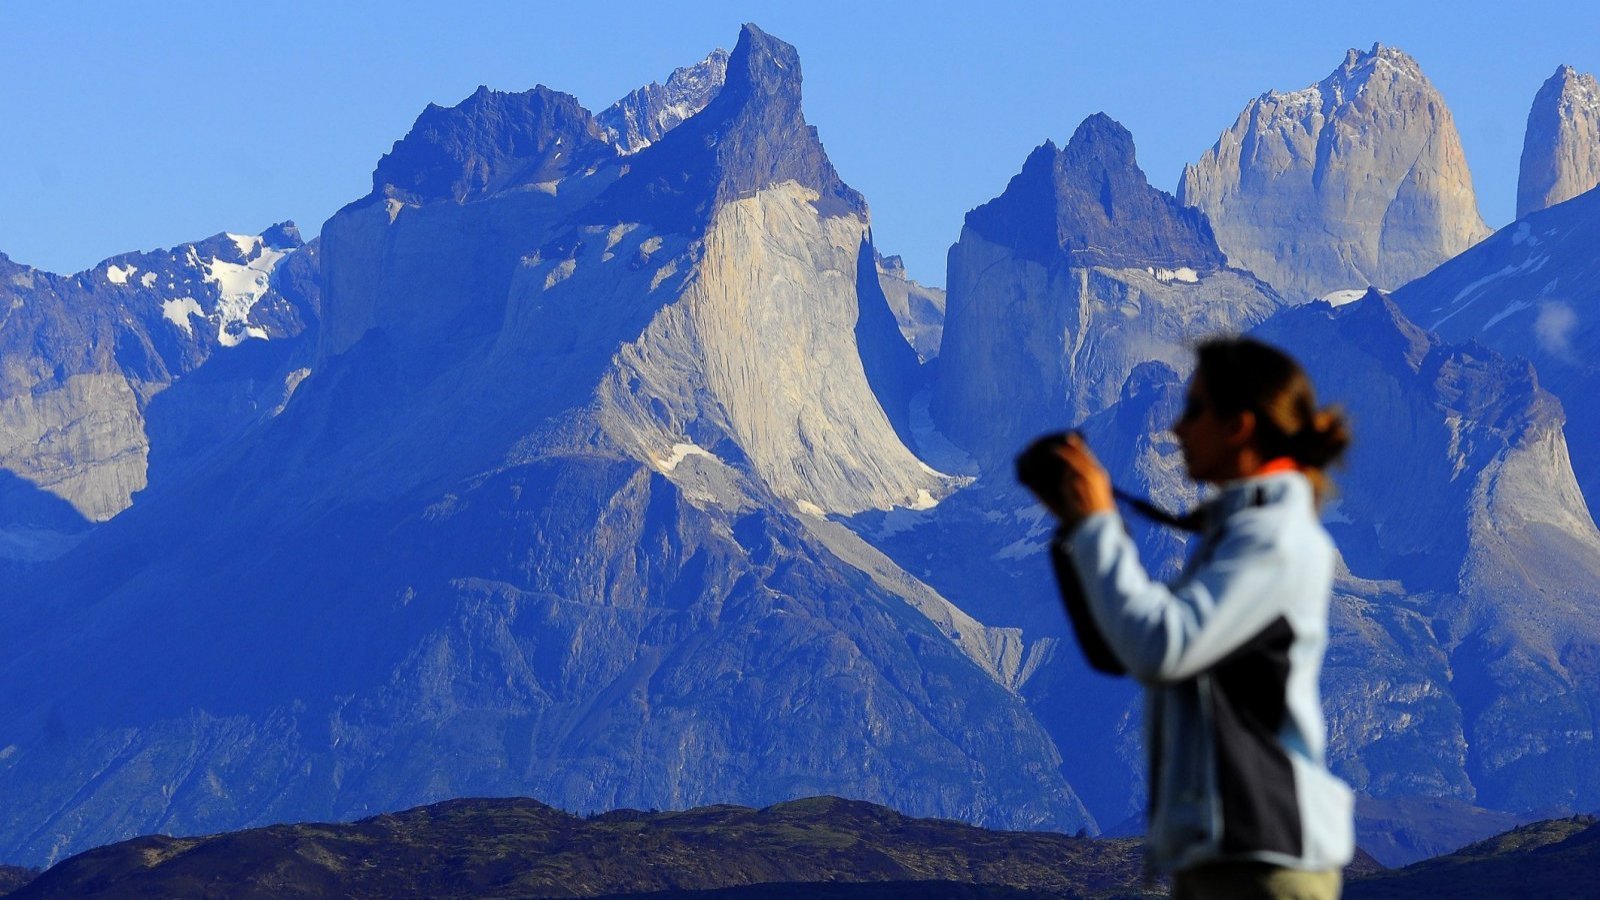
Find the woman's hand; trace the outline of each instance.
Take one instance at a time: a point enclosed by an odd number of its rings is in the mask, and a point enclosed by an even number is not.
[[[1079,435],[1073,433],[1054,449],[1064,465],[1059,485],[1053,497],[1038,494],[1041,499],[1070,531],[1091,514],[1114,511],[1114,498],[1109,475]]]

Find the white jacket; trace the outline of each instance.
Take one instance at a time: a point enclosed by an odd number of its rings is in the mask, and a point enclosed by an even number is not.
[[[1170,586],[1151,580],[1116,513],[1094,514],[1059,542],[1076,566],[1091,615],[1114,654],[1146,688],[1146,739],[1150,762],[1148,862],[1161,869],[1180,870],[1210,860],[1253,860],[1306,870],[1338,869],[1350,861],[1354,848],[1351,791],[1325,767],[1325,729],[1318,682],[1325,649],[1335,550],[1318,519],[1309,481],[1296,471],[1233,482],[1205,506],[1201,540],[1183,575]]]

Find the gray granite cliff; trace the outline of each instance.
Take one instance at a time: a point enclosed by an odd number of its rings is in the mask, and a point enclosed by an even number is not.
[[[1593,74],[1576,72],[1571,66],[1562,65],[1541,87],[1530,108],[1519,175],[1516,216],[1520,218],[1588,191],[1600,183],[1600,85]]]
[[[1424,274],[1489,233],[1479,214],[1470,175],[1453,120],[1443,99],[1412,58],[1396,48],[1376,45],[1368,52],[1349,51],[1343,63],[1319,83],[1293,93],[1268,92],[1250,101],[1231,128],[1195,163],[1185,167],[1177,194],[1183,203],[1205,212],[1229,261],[1257,274],[1292,299],[1309,299],[1344,290],[1393,289]]]

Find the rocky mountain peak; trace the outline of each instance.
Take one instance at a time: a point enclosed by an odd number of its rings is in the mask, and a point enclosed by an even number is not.
[[[1289,94],[1270,90],[1249,102],[1234,124],[1198,162],[1186,167],[1177,193],[1182,203],[1204,210],[1230,263],[1248,268],[1296,300],[1372,286],[1391,290],[1427,272],[1488,234],[1477,208],[1470,176],[1450,112],[1415,60],[1401,50],[1379,44],[1366,52],[1351,50],[1327,78]]]
[[[796,48],[751,24],[745,24],[728,59],[723,86],[703,110],[634,157],[627,175],[609,190],[598,208],[620,220],[652,223],[662,230],[681,233],[696,231],[708,218],[712,207],[787,181],[818,194],[813,204],[826,215],[865,214],[866,200],[842,181],[827,158],[815,128],[806,123],[802,108],[802,73]]]
[[[1540,87],[1530,108],[1519,174],[1517,214],[1519,218],[1572,198],[1600,184],[1600,85],[1593,74],[1578,72],[1570,65],[1563,65]]]
[[[1412,372],[1417,372],[1428,353],[1440,340],[1412,322],[1389,296],[1375,289],[1370,289],[1361,299],[1336,309],[1334,318],[1342,318],[1350,333],[1360,335],[1361,342],[1370,347],[1392,350],[1388,358],[1402,360]]]
[[[429,103],[410,131],[379,162],[374,174],[374,194],[416,203],[443,201],[462,203],[515,187],[557,181],[567,173],[611,154],[590,114],[571,96],[540,85],[519,94],[494,91],[482,86],[456,106],[445,108]]]
[[[259,235],[267,248],[279,250],[298,249],[306,244],[295,222],[290,219],[283,222],[274,224]]]
[[[1319,85],[1335,95],[1340,101],[1352,99],[1371,87],[1390,89],[1397,80],[1425,81],[1419,63],[1402,49],[1375,43],[1369,51],[1363,52],[1353,48],[1349,49],[1341,66]]]
[[[675,69],[663,85],[654,82],[633,91],[596,117],[603,131],[624,155],[635,153],[659,139],[668,131],[700,112],[720,91],[725,81],[729,54],[719,47],[696,65]]]
[[[1086,118],[1074,132],[1064,151],[1065,163],[1070,169],[1125,172],[1131,170],[1143,174],[1137,167],[1133,137],[1129,130],[1103,112],[1097,112]]]
[[[1179,205],[1172,196],[1151,186],[1136,161],[1133,138],[1127,129],[1103,113],[1094,114],[1081,123],[1063,150],[1048,140],[1032,152],[1000,197],[968,213],[965,225],[989,240],[1011,247],[1023,255],[1045,263],[1066,255],[1077,265],[1125,267],[1186,267],[1201,271],[1220,268],[1224,261],[1204,217]]]

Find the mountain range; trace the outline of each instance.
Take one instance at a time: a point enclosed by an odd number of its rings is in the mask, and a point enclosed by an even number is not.
[[[1132,834],[1139,826],[1144,776],[1134,686],[1089,673],[1070,644],[1044,554],[1052,524],[1012,480],[1011,457],[1036,432],[1079,426],[1120,483],[1175,511],[1200,502],[1170,435],[1197,336],[1246,331],[1287,347],[1350,413],[1358,439],[1325,519],[1342,552],[1325,686],[1333,767],[1363,794],[1362,843],[1391,865],[1438,854],[1518,819],[1600,807],[1595,740],[1600,624],[1600,539],[1588,507],[1600,478],[1600,432],[1585,354],[1596,190],[1555,203],[1486,238],[1448,111],[1413,59],[1390,47],[1356,52],[1317,87],[1257,98],[1170,195],[1148,183],[1129,131],[1103,113],[1034,150],[994,199],[970,211],[951,250],[946,292],[918,285],[873,239],[867,199],[846,184],[804,116],[796,49],[750,25],[736,42],[595,114],[558,90],[477,91],[453,107],[430,106],[375,167],[371,192],[338,211],[307,244],[290,224],[112,260],[67,277],[0,260],[0,663],[0,860],[37,865],[141,833],[192,835],[277,822],[350,819],[461,796],[536,796],[567,810],[773,803],[830,793],[994,827]],[[1175,573],[1186,551],[1179,534],[1130,522],[1150,567]],[[1540,118],[1548,87],[1530,115],[1529,144],[1584,132]],[[1555,103],[1558,121],[1581,123],[1580,105]]]

